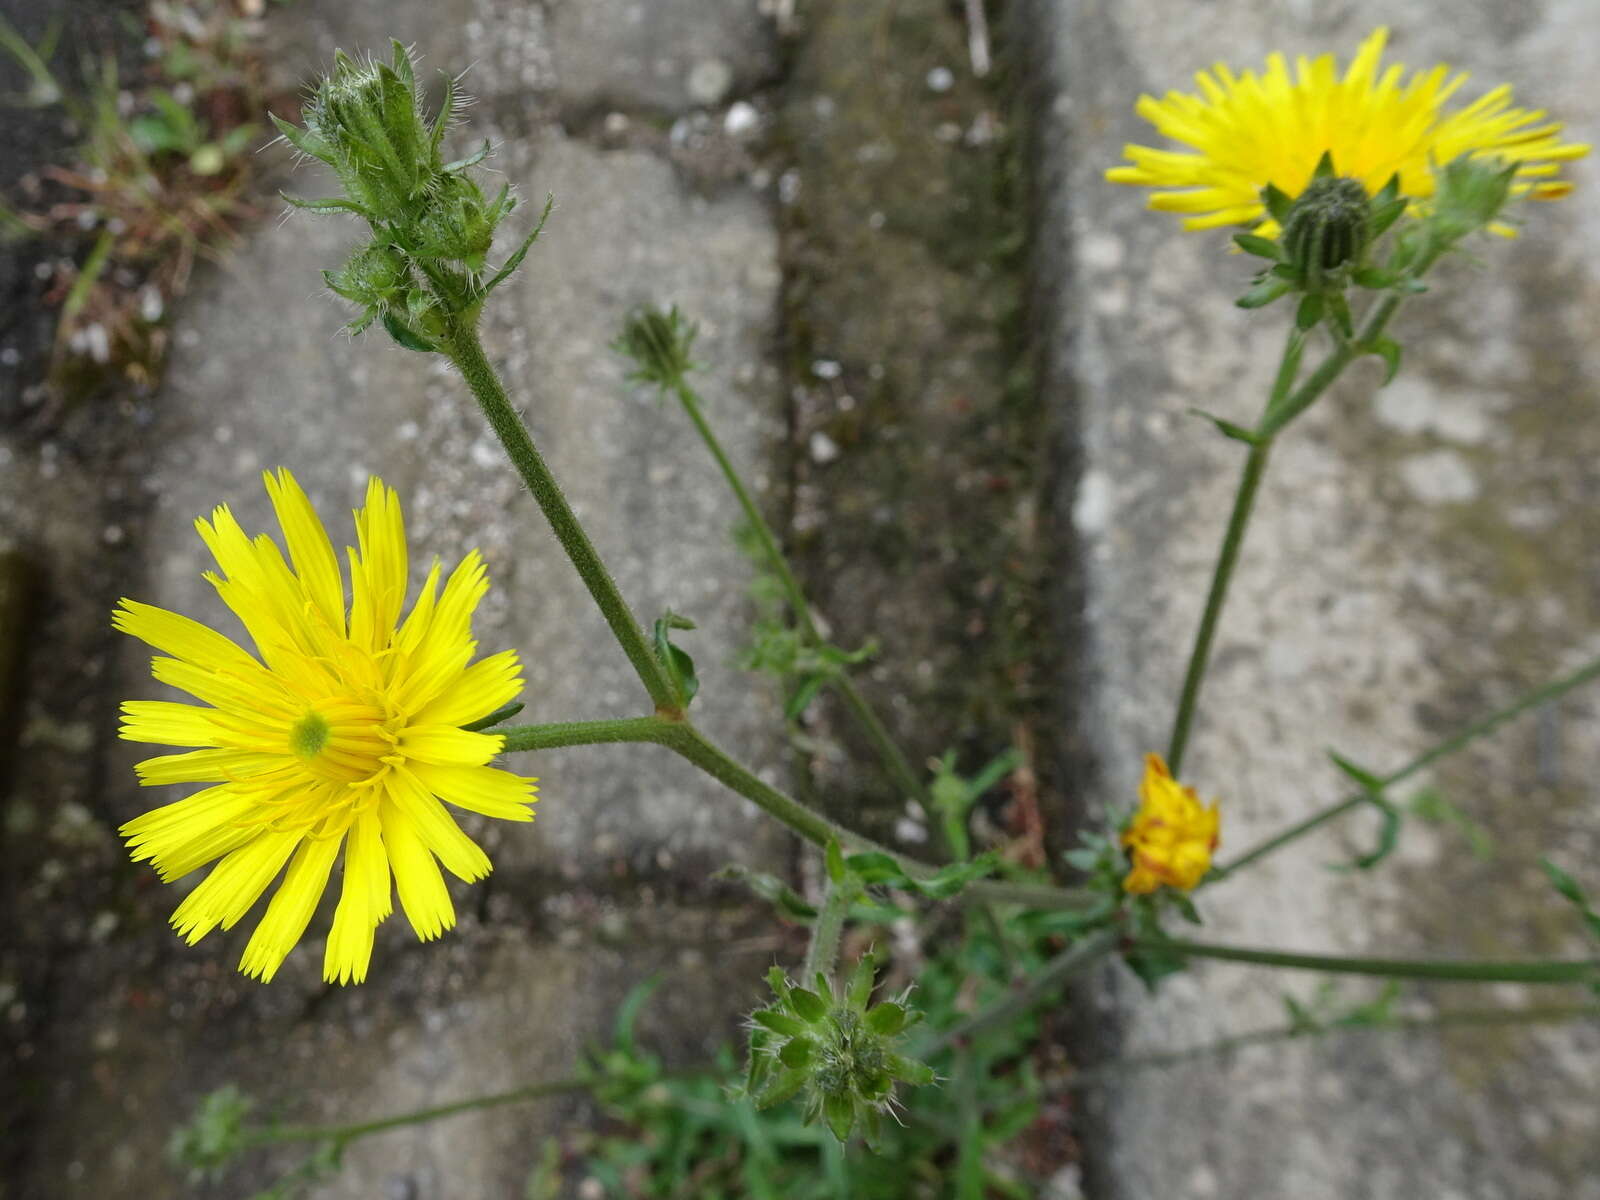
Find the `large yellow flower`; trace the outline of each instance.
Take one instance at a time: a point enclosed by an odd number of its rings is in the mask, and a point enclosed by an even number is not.
[[[324,978],[341,983],[365,979],[377,925],[392,912],[391,879],[418,938],[435,939],[456,920],[438,863],[468,883],[488,875],[491,863],[440,802],[505,820],[530,821],[535,781],[486,765],[503,747],[503,737],[461,729],[504,706],[522,690],[517,656],[510,650],[468,665],[476,649],[469,620],[489,584],[478,551],[468,553],[441,589],[437,560],[408,616],[400,623],[409,573],[403,521],[396,493],[373,478],[355,521],[359,549],[349,548],[350,604],[333,546],[305,494],[287,470],[264,478],[289,551],[288,562],[269,536],[248,537],[225,505],[195,524],[222,571],[206,576],[254,641],[255,655],[199,622],[156,607],[123,598],[113,624],[170,656],[153,659],[153,676],[203,702],[127,701],[121,735],[128,740],[197,748],[146,760],[137,769],[143,784],[205,783],[213,785],[123,825],[135,861],[150,859],[166,882],[220,859],[177,909],[171,922],[189,943],[241,920],[287,864],[282,881],[244,950],[239,970],[267,982],[303,935],[343,846],[343,882],[324,957]]]
[[[1140,790],[1141,806],[1123,834],[1122,843],[1128,850],[1133,867],[1123,881],[1124,891],[1136,894],[1150,893],[1163,885],[1190,892],[1210,869],[1212,854],[1219,842],[1220,816],[1215,802],[1208,809],[1201,804],[1194,790],[1175,781],[1161,756],[1153,753],[1146,755],[1146,769]]]
[[[1433,169],[1464,155],[1519,164],[1512,195],[1552,199],[1569,193],[1572,183],[1555,178],[1562,162],[1582,157],[1590,146],[1560,141],[1561,124],[1546,121],[1544,112],[1511,107],[1512,87],[1501,84],[1464,108],[1446,113],[1444,105],[1468,78],[1442,64],[1404,79],[1404,65],[1379,66],[1389,31],[1380,27],[1366,39],[1341,79],[1332,56],[1298,57],[1293,75],[1282,53],[1270,54],[1264,72],[1236,74],[1222,63],[1195,75],[1200,95],[1170,92],[1163,99],[1142,95],[1135,109],[1164,136],[1193,148],[1193,153],[1128,144],[1123,151],[1133,165],[1112,168],[1105,177],[1113,182],[1162,188],[1149,198],[1152,209],[1190,214],[1183,223],[1190,230],[1257,223],[1266,215],[1259,193],[1269,182],[1293,199],[1304,190],[1323,154],[1329,154],[1338,175],[1359,180],[1372,196],[1398,173],[1401,195],[1424,204],[1434,193]],[[1256,229],[1261,236],[1276,237],[1278,224],[1268,218]]]

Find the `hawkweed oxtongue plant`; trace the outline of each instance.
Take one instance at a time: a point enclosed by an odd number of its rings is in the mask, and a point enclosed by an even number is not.
[[[678,755],[824,852],[826,888],[816,903],[771,877],[733,873],[809,930],[809,949],[797,977],[775,966],[767,978],[774,999],[752,1014],[745,1096],[764,1107],[803,1096],[806,1114],[842,1139],[883,1132],[883,1120],[946,1064],[959,1077],[983,1035],[1053,999],[1070,978],[1116,955],[1150,984],[1200,958],[1384,978],[1597,985],[1597,960],[1419,960],[1298,953],[1176,939],[1171,921],[1201,922],[1193,896],[1344,813],[1371,809],[1384,817],[1382,844],[1354,865],[1369,870],[1392,849],[1403,819],[1389,789],[1529,709],[1600,677],[1597,661],[1537,689],[1384,775],[1334,755],[1353,793],[1219,866],[1225,804],[1203,804],[1181,768],[1217,623],[1272,440],[1362,356],[1401,362],[1388,322],[1436,262],[1482,231],[1510,232],[1509,204],[1565,194],[1558,164],[1585,152],[1539,115],[1511,107],[1508,87],[1451,112],[1449,71],[1380,70],[1381,29],[1340,78],[1330,57],[1236,75],[1223,66],[1199,76],[1203,95],[1140,100],[1139,111],[1193,153],[1133,147],[1112,180],[1158,187],[1153,206],[1186,213],[1189,228],[1245,225],[1236,245],[1265,262],[1242,303],[1251,309],[1298,298],[1276,379],[1255,426],[1215,421],[1249,453],[1181,693],[1167,756],[1149,755],[1138,801],[1065,857],[1085,881],[1068,889],[976,849],[969,819],[983,791],[1017,760],[1008,750],[968,780],[948,756],[917,768],[851,678],[866,654],[830,645],[777,536],[714,430],[693,381],[695,326],[674,308],[643,308],[628,319],[616,344],[643,382],[677,398],[745,517],[746,539],[779,610],[746,660],[781,677],[794,720],[825,690],[835,693],[877,752],[883,772],[939,829],[947,861],[927,862],[877,845],[784,792],[704,737],[689,714],[701,691],[686,641],[694,622],[670,611],[642,626],[577,518],[478,339],[479,316],[497,286],[523,261],[544,220],[493,270],[496,232],[516,200],[507,186],[488,196],[474,177],[489,148],[446,162],[443,144],[461,97],[449,79],[441,112],[426,116],[409,54],[396,44],[389,63],[339,56],[306,105],[304,129],[279,122],[286,140],[334,169],[345,194],[297,205],[361,218],[367,238],[326,282],[358,308],[353,330],[381,324],[400,345],[453,362],[632,665],[643,693],[641,709],[600,720],[509,726],[521,677],[511,651],[475,662],[469,615],[487,584],[475,552],[441,586],[437,567],[403,620],[407,572],[398,498],[375,481],[358,521],[347,586],[324,528],[288,472],[268,478],[288,550],[240,531],[224,507],[200,527],[223,572],[213,580],[252,638],[253,652],[181,616],[125,601],[116,623],[171,656],[155,660],[156,677],[192,692],[202,706],[130,701],[125,736],[191,748],[141,765],[144,782],[213,785],[124,827],[134,852],[170,879],[216,862],[174,918],[189,940],[237,923],[288,867],[240,966],[268,980],[304,932],[343,846],[341,897],[324,957],[329,979],[360,982],[393,889],[420,937],[438,936],[454,918],[439,866],[471,881],[489,866],[444,805],[510,820],[527,819],[533,780],[490,763],[496,755],[617,742],[652,743]],[[870,953],[842,972],[840,939],[847,923],[898,921],[915,905],[959,898],[1013,969],[1005,992],[932,1030],[922,1026],[909,988],[873,1004],[878,962]],[[236,1096],[220,1107],[229,1146],[309,1141],[334,1158],[349,1141],[399,1125],[562,1092],[638,1082],[589,1074],[335,1129],[250,1128]],[[1578,880],[1551,864],[1550,881],[1592,931],[1600,921]],[[1314,337],[1327,342],[1324,360],[1303,374],[1303,354]]]
[[[1538,112],[1511,107],[1511,88],[1504,84],[1462,108],[1447,107],[1466,79],[1443,65],[1405,77],[1403,66],[1381,67],[1388,31],[1381,27],[1366,39],[1341,77],[1331,55],[1298,59],[1293,73],[1282,53],[1269,56],[1265,70],[1237,73],[1222,63],[1195,76],[1201,93],[1140,97],[1136,111],[1186,151],[1127,145],[1129,164],[1106,171],[1110,182],[1152,187],[1151,208],[1183,213],[1186,230],[1244,226],[1236,246],[1270,262],[1238,303],[1256,309],[1292,293],[1301,297],[1262,416],[1253,427],[1213,418],[1221,432],[1250,446],[1182,689],[1166,757],[1173,773],[1180,771],[1221,611],[1274,437],[1327,391],[1350,364],[1369,354],[1385,361],[1387,383],[1400,368],[1403,347],[1387,328],[1403,299],[1426,289],[1423,278],[1438,260],[1480,231],[1514,234],[1503,210],[1517,198],[1555,199],[1570,193],[1571,183],[1555,177],[1562,163],[1585,155],[1588,145],[1560,141],[1561,126]],[[1321,327],[1332,345],[1325,359],[1301,379],[1308,336]],[[1351,292],[1373,293],[1358,323],[1351,310]]]

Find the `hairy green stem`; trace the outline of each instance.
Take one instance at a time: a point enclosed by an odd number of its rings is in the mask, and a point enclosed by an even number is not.
[[[1167,753],[1168,765],[1175,778],[1180,771],[1215,634],[1270,450],[1270,439],[1251,445],[1238,487],[1216,567],[1213,574],[1201,620],[1191,652],[1181,692]]]
[[[574,746],[634,742],[664,743],[669,729],[676,723],[658,717],[652,717],[557,723],[553,724],[509,726],[487,731],[505,737],[504,752],[544,750]]]
[[[484,354],[475,325],[458,317],[445,348],[467,383],[526,486],[531,491],[565,551],[603,615],[658,711],[676,712],[681,702],[650,644],[508,398],[494,370]]]
[[[801,986],[812,987],[818,972],[831,980],[836,966],[842,932],[850,908],[859,896],[859,888],[841,887],[836,883],[830,883],[825,900],[813,925],[800,979]]]
[[[547,1083],[536,1084],[371,1121],[337,1126],[276,1126],[249,1132],[245,1139],[245,1148],[300,1142],[334,1142],[342,1146],[366,1136],[405,1126],[424,1123],[462,1113],[590,1090],[593,1085],[585,1080],[570,1079]]]
[[[1089,969],[1113,952],[1118,947],[1118,937],[1113,931],[1103,930],[1089,935],[1057,955],[1031,976],[1017,982],[1008,995],[941,1034],[925,1052],[923,1056],[957,1045],[988,1029],[1023,1015],[1037,1003],[1064,985],[1067,980]]]
[[[1253,434],[1254,439],[1243,472],[1186,671],[1167,755],[1168,765],[1174,775],[1179,774],[1215,633],[1274,436],[1318,399],[1356,359],[1375,350],[1404,296],[1398,289],[1386,294],[1374,307],[1353,339],[1342,340],[1297,390],[1293,387],[1305,338],[1299,330],[1291,327],[1265,411]],[[1434,248],[1422,256],[1407,277],[1418,280],[1439,258],[1444,248]]]
[[[699,394],[680,376],[672,387],[696,429],[723,474],[783,591],[802,633],[814,647],[823,641],[807,598],[775,534],[705,416]],[[927,787],[879,716],[846,673],[841,673],[832,681],[898,787],[928,810],[930,806]]]
[[[1386,788],[1399,783],[1493,731],[1507,721],[1600,677],[1600,658],[1575,671],[1526,693],[1510,704],[1478,720],[1380,779],[1381,788]],[[1365,806],[1369,802],[1366,793],[1358,792],[1324,808],[1246,851],[1229,864],[1215,869],[1203,882],[1207,884],[1218,882],[1344,814]]]
[[[1125,948],[1282,968],[1379,977],[1468,982],[1505,982],[1539,984],[1583,983],[1600,974],[1600,960],[1421,960],[1293,953],[1162,938],[1134,938],[1125,943]]]
[[[721,750],[687,721],[658,716],[640,718],[501,727],[490,731],[505,737],[505,751],[525,751],[622,742],[650,743],[665,746],[692,762],[734,792],[752,801],[774,818],[821,848],[834,838],[846,849],[883,852],[894,857],[910,875],[930,875],[937,869],[922,861],[893,851],[834,822],[766,782]],[[1099,901],[1098,895],[1087,890],[979,879],[969,884],[963,894],[977,901],[1020,904],[1041,909],[1088,910]]]
[[[1391,1032],[1426,1032],[1465,1027],[1487,1027],[1560,1023],[1588,1018],[1600,1019],[1600,1004],[1574,1004],[1508,1008],[1453,1009],[1426,1016],[1395,1016],[1370,1024],[1328,1024],[1310,1028],[1290,1024],[1248,1032],[1188,1048],[1118,1059],[1074,1073],[1065,1086],[1073,1089],[1098,1085],[1133,1071],[1178,1065],[1198,1059],[1227,1054],[1251,1046],[1297,1040],[1331,1034]]]

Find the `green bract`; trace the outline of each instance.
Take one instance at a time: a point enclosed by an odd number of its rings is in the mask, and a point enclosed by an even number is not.
[[[918,1087],[934,1081],[932,1068],[897,1052],[902,1035],[919,1021],[922,1015],[906,1006],[907,994],[869,1007],[877,963],[870,953],[859,961],[841,999],[821,971],[815,975],[815,990],[792,983],[779,967],[771,967],[767,978],[776,998],[773,1004],[752,1014],[749,1073],[746,1088],[758,1107],[763,1109],[804,1093],[807,1123],[821,1119],[841,1142],[860,1125],[870,1143],[879,1139],[883,1114],[891,1110],[896,1081]]]
[[[427,121],[408,50],[393,41],[391,62],[357,61],[337,50],[333,73],[321,81],[305,107],[303,129],[273,116],[284,138],[303,153],[327,164],[338,176],[344,195],[308,201],[286,196],[290,203],[319,213],[348,212],[364,218],[371,228],[374,240],[356,252],[340,271],[323,273],[331,290],[363,308],[350,328],[357,333],[379,320],[400,345],[420,351],[438,351],[459,321],[472,324],[485,297],[515,270],[542,228],[544,218],[498,271],[488,277],[488,258],[498,226],[519,201],[508,186],[488,198],[468,172],[489,156],[487,141],[467,157],[446,163],[441,155],[442,140],[462,101],[454,80],[446,77],[444,102],[436,118]]]

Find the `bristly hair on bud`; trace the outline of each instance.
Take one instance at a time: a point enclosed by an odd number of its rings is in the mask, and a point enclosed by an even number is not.
[[[1337,271],[1358,266],[1370,239],[1370,202],[1365,188],[1359,181],[1330,175],[1316,177],[1290,207],[1283,234],[1284,248],[1306,291],[1322,291],[1338,284]]]
[[[667,310],[651,306],[637,310],[626,319],[622,333],[612,345],[615,350],[632,360],[636,369],[629,377],[633,381],[653,384],[665,390],[673,387],[697,366],[690,357],[692,345],[698,333],[698,325],[686,320],[675,305]]]
[[[364,309],[350,327],[358,333],[379,319],[397,342],[413,350],[436,351],[455,323],[473,324],[486,297],[518,267],[542,229],[554,201],[549,198],[539,222],[499,270],[489,275],[488,259],[499,224],[519,203],[508,186],[489,199],[469,173],[490,155],[488,141],[461,159],[446,163],[440,153],[444,137],[464,101],[453,77],[446,76],[442,108],[430,122],[426,115],[409,49],[393,41],[391,61],[358,60],[336,50],[333,72],[319,82],[305,105],[303,129],[272,115],[283,138],[302,153],[332,167],[345,194],[312,201],[284,196],[294,206],[322,213],[348,212],[367,220],[375,238],[337,272],[324,273],[331,290]]]
[[[859,1125],[871,1145],[879,1142],[884,1114],[893,1112],[895,1082],[923,1087],[936,1079],[931,1067],[898,1053],[901,1037],[921,1020],[921,1014],[907,1005],[909,990],[897,998],[869,1006],[878,963],[871,952],[859,960],[841,997],[821,971],[814,978],[815,989],[793,983],[777,965],[768,971],[768,982],[776,997],[772,1004],[751,1014],[749,1071],[745,1091],[762,1110],[804,1093],[806,1123],[822,1120],[839,1141],[845,1142]]]

